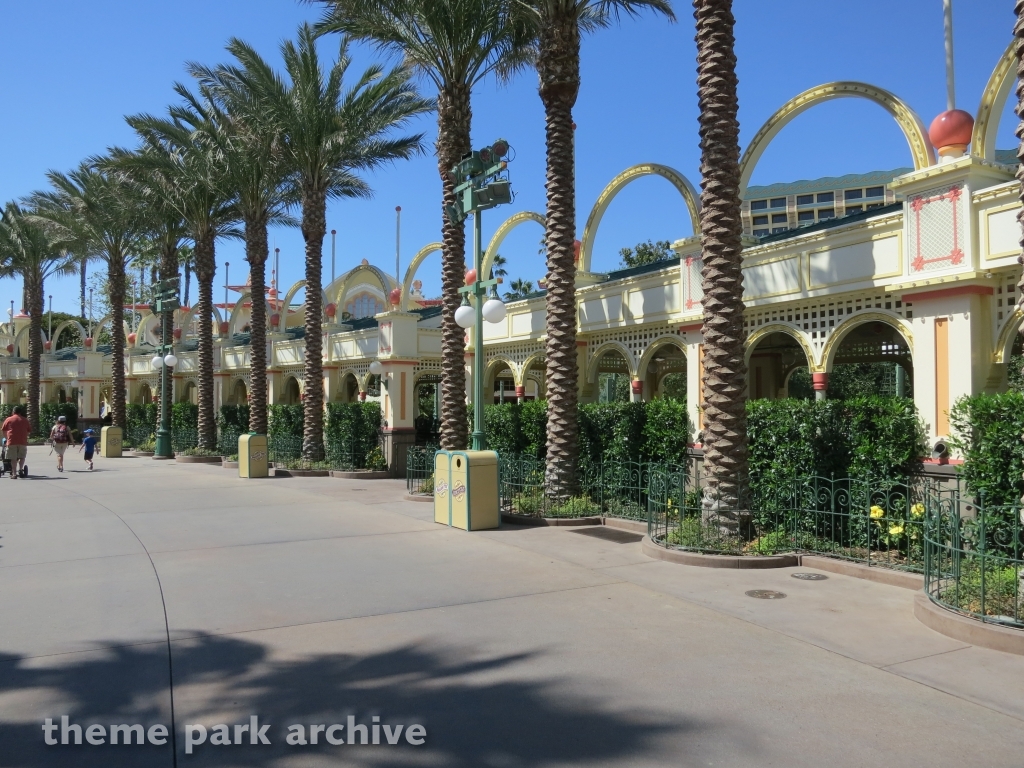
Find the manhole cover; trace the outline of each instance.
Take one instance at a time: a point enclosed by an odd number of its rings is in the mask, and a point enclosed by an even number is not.
[[[816,581],[827,580],[828,576],[816,573],[795,573],[791,574],[792,577],[801,580]]]
[[[769,590],[752,590],[745,592],[747,596],[760,599],[781,599],[786,597],[785,594],[777,591]]]

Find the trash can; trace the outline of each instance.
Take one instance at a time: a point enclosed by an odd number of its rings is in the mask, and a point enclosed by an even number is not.
[[[239,469],[239,478],[261,478],[268,477],[268,443],[267,436],[251,433],[240,435],[238,443]]]
[[[469,531],[498,528],[500,521],[498,490],[498,457],[495,451],[460,451],[446,452],[440,451],[435,457],[435,521]],[[439,496],[439,488],[443,484],[444,494]]]
[[[122,440],[123,436],[121,427],[111,426],[104,426],[101,430],[101,436],[100,455],[104,458],[118,458],[122,457]]]

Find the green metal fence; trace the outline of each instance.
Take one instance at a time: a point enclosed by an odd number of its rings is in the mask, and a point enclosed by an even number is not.
[[[928,498],[925,531],[925,591],[932,601],[946,608],[989,623],[1024,629],[1024,512],[1020,505],[986,505],[984,497],[969,499],[948,496]]]
[[[171,437],[172,449],[174,453],[187,453],[193,451],[198,447],[199,441],[199,435],[197,430],[173,429]]]
[[[238,441],[242,432],[233,428],[223,428],[219,431],[218,438],[218,451],[222,456],[229,457],[237,456],[238,452]]]
[[[433,484],[434,458],[438,446],[428,445],[426,446],[410,446],[407,451],[406,468],[407,492],[413,494],[433,495]]]
[[[323,459],[319,461],[304,459],[302,453],[303,437],[295,435],[270,435],[268,439],[269,461],[276,467],[284,469],[303,470],[328,470],[349,471],[361,468],[361,455],[343,444],[328,443],[325,447]]]
[[[141,450],[153,450],[155,446],[155,434],[153,429],[148,426],[133,425],[123,429],[122,436],[122,445],[124,449]]]

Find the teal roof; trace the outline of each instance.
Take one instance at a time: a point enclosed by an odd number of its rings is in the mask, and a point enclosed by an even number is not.
[[[853,187],[860,187],[889,184],[896,177],[912,172],[914,168],[904,167],[886,171],[876,171],[863,174],[851,174],[835,177],[824,177],[817,179],[774,184],[766,186],[748,186],[744,195],[744,200],[828,191]]]
[[[1009,165],[1016,165],[1018,162],[1017,149],[997,149],[995,152],[995,160],[997,163]]]

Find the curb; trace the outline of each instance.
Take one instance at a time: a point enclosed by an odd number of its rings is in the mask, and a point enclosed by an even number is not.
[[[394,479],[389,471],[352,471],[330,470],[329,474],[332,478],[356,480],[375,480]]]
[[[239,469],[239,462],[237,461],[222,460],[221,466],[226,469]]]
[[[221,464],[222,460],[221,456],[191,456],[179,455],[175,457],[175,461],[179,463],[194,464]]]
[[[914,615],[923,624],[933,630],[949,637],[972,645],[1013,654],[1024,655],[1024,630],[1014,629],[980,621],[941,607],[934,603],[927,594],[922,591],[915,595],[914,606]]]
[[[815,555],[800,555],[801,566],[898,587],[918,591],[923,590],[924,580],[922,574],[894,570]]]
[[[604,526],[646,535],[648,531],[648,526],[646,522],[637,521],[619,518],[603,517],[603,524]]]
[[[331,474],[329,470],[310,470],[288,469],[274,467],[274,476],[279,477],[295,477],[299,478],[318,477],[327,477]]]
[[[424,502],[433,503],[434,499],[433,495],[413,494],[405,494],[403,499],[407,501]]]
[[[579,518],[553,518],[533,517],[514,514],[504,513],[500,516],[502,522],[512,525],[539,527],[549,526],[553,527],[572,526],[601,525],[603,519],[599,516]]]
[[[701,567],[743,569],[764,569],[794,567],[799,565],[800,558],[795,554],[760,556],[743,556],[704,554],[671,549],[655,545],[648,536],[644,536],[641,546],[643,554],[655,559],[681,564]]]

